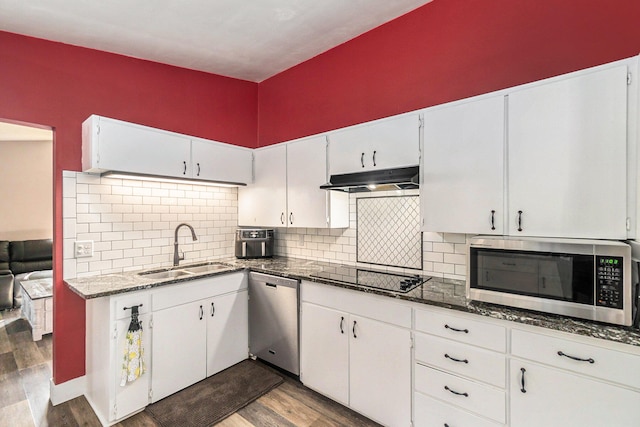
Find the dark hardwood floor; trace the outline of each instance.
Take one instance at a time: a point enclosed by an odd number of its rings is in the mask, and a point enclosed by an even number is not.
[[[33,342],[29,325],[25,319],[21,318],[19,310],[0,311],[0,427],[33,427],[100,426],[100,422],[84,397],[80,397],[53,407],[49,401],[49,380],[51,376],[51,361],[52,335],[45,335],[41,341]],[[285,382],[216,425],[222,427],[286,427],[297,426],[320,427],[346,426],[363,427],[379,425],[307,388],[294,379],[285,376]],[[154,427],[159,426],[144,411],[115,425],[119,427]]]

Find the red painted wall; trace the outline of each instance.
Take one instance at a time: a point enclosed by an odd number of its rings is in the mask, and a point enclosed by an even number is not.
[[[435,0],[425,6],[260,83],[259,90],[259,146],[267,145],[496,90],[636,55],[640,52],[640,0],[545,0],[525,1],[503,0]]]
[[[54,382],[58,384],[84,374],[84,352],[85,320],[84,301],[66,288],[62,282],[62,170],[81,171],[81,123],[92,113],[210,139],[251,147],[255,146],[257,131],[257,84],[253,83],[62,44],[0,32],[0,119],[54,127],[54,283],[54,363],[53,368]]]

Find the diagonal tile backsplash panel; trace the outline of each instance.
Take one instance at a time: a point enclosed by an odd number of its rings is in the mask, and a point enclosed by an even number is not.
[[[388,197],[362,197],[357,199],[357,262],[416,269],[422,269],[422,234],[420,230],[420,205],[418,196],[392,196]]]

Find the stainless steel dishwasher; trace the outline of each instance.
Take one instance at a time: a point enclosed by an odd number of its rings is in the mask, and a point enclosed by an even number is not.
[[[249,348],[250,354],[296,375],[300,374],[299,361],[299,313],[298,308],[299,300],[298,296],[299,284],[298,280],[291,279],[259,273],[251,272],[249,276]]]

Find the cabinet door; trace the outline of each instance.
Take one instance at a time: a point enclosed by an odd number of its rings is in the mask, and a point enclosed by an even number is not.
[[[142,325],[142,346],[144,350],[143,359],[147,371],[134,381],[121,386],[122,372],[122,366],[124,358],[126,345],[126,336],[131,319],[118,320],[116,323],[116,347],[114,376],[115,402],[115,413],[113,417],[110,417],[110,421],[114,421],[146,407],[149,402],[149,395],[151,371],[150,361],[151,347],[149,325],[150,314],[143,314],[138,317]]]
[[[424,231],[466,233],[503,234],[504,150],[504,96],[493,97],[448,107],[426,110],[424,118],[424,145],[422,159],[422,182],[420,186],[421,209]]]
[[[288,208],[287,219],[287,226],[293,227],[327,228],[327,206],[329,194],[328,190],[321,190],[319,187],[327,182],[327,151],[326,140],[323,136],[308,139],[287,144],[287,204]]]
[[[133,173],[155,175],[191,178],[190,161],[190,140],[186,137],[163,131],[142,126],[101,117],[98,123],[99,129],[98,133],[97,168],[101,170],[108,170]]]
[[[254,183],[238,189],[238,225],[244,226],[285,227],[286,223],[287,202],[286,189],[286,147],[283,143],[254,151]]]
[[[207,180],[235,183],[250,183],[252,180],[252,153],[250,149],[217,142],[198,139],[191,140],[192,170],[192,178]]]
[[[348,314],[307,303],[301,303],[301,367],[300,380],[307,386],[323,394],[344,405],[349,405],[349,321]]]
[[[620,239],[626,237],[626,198],[627,66],[619,66],[513,92],[508,98],[509,121],[508,126],[508,176],[509,234],[514,235]]]
[[[153,374],[152,383],[152,401],[155,402],[169,395],[201,380],[206,377],[206,339],[205,341],[207,323],[205,311],[206,300],[181,305],[153,312],[152,344],[153,348],[152,369]]]
[[[627,427],[638,426],[638,415],[636,409],[640,407],[640,393],[627,389],[588,379],[562,371],[545,367],[529,362],[523,362],[513,359],[511,363],[511,381],[510,390],[511,412],[511,427],[533,427],[559,425],[570,427],[597,427],[606,426]],[[523,387],[526,392],[522,392]]]
[[[420,127],[418,114],[409,114],[398,117],[393,117],[336,131],[330,134],[330,147],[329,162],[331,174],[340,174],[366,171],[374,169],[386,169],[399,167],[414,166],[419,164],[419,139]]]
[[[350,338],[350,370],[349,379],[351,408],[384,425],[403,426],[411,425],[411,343],[410,331],[373,320],[352,315],[348,327]]]
[[[240,362],[248,357],[248,301],[247,290],[221,296],[209,300],[206,307],[207,321],[207,376],[210,376]]]

